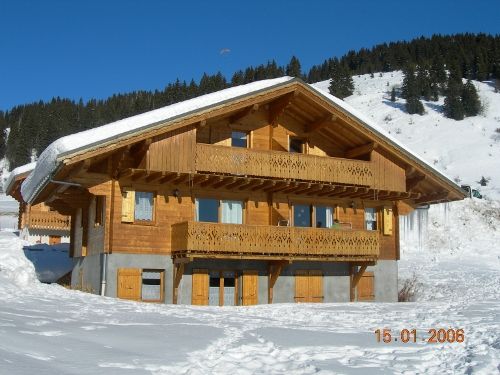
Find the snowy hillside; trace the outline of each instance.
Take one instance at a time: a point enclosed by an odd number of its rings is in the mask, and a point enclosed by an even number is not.
[[[345,101],[372,119],[413,151],[415,151],[429,163],[435,166],[460,184],[468,184],[478,187],[478,182],[482,176],[492,179],[486,187],[480,187],[481,192],[492,199],[500,199],[500,132],[495,131],[500,128],[500,93],[495,93],[491,84],[474,81],[484,108],[484,114],[459,121],[446,118],[442,113],[444,98],[440,97],[440,102],[423,102],[426,112],[423,116],[406,114],[405,100],[400,98],[394,103],[389,100],[392,87],[400,87],[403,79],[402,72],[396,71],[373,76],[363,75],[354,77],[355,91],[353,95],[345,99]],[[329,80],[313,84],[328,93]]]
[[[203,307],[137,303],[102,297],[68,290],[56,285],[44,285],[36,282],[33,267],[24,257],[18,239],[10,233],[0,231],[0,373],[5,374],[49,374],[257,374],[491,374],[498,373],[500,361],[500,340],[497,333],[500,320],[500,251],[497,245],[500,240],[500,204],[468,200],[448,206],[437,206],[428,213],[429,230],[423,235],[422,247],[402,245],[401,277],[406,277],[417,271],[420,288],[419,301],[414,303],[398,303],[278,304],[249,307]],[[418,343],[377,343],[374,330],[388,328],[394,333],[404,328],[417,329]],[[429,328],[464,329],[465,339],[464,343],[428,343],[421,340],[429,337]]]

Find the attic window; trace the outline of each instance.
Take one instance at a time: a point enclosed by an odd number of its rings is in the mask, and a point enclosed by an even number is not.
[[[305,144],[304,140],[297,138],[290,138],[289,143],[289,152],[294,153],[304,153],[305,148]]]
[[[246,132],[236,131],[232,131],[231,136],[231,146],[234,147],[243,148],[247,148],[248,146],[248,135]]]

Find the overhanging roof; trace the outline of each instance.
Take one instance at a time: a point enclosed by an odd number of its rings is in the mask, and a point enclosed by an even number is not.
[[[178,122],[182,119],[193,117],[213,109],[225,106],[231,103],[241,101],[249,97],[275,91],[288,86],[295,86],[306,91],[323,102],[325,106],[340,112],[352,119],[366,130],[379,142],[384,143],[401,154],[402,157],[412,161],[430,173],[458,195],[465,196],[460,187],[440,171],[406,148],[398,141],[389,135],[380,127],[343,101],[327,93],[296,78],[284,77],[275,79],[259,81],[230,88],[195,98],[121,120],[93,129],[60,138],[54,142],[41,154],[36,167],[22,185],[22,194],[25,201],[32,203],[63,164],[64,159],[102,147],[107,144],[112,144],[122,139],[134,137],[157,128],[164,129]]]

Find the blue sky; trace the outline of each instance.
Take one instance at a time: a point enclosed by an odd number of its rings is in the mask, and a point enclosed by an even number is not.
[[[236,1],[211,1],[53,0],[42,1],[0,0],[0,109],[8,109],[15,105],[58,96],[76,99],[104,98],[114,93],[143,89],[160,89],[178,77],[182,80],[199,79],[203,72],[214,73],[221,70],[229,79],[234,71],[274,59],[281,65],[286,64],[293,54],[299,58],[305,70],[329,57],[342,55],[349,50],[397,40],[408,40],[422,35],[429,36],[434,33],[481,32],[500,34],[500,0],[461,1],[435,0],[374,2],[366,0],[350,1]],[[219,54],[225,48],[230,49],[229,53]]]

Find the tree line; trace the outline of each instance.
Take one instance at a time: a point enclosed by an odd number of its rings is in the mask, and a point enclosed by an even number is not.
[[[462,78],[480,80],[495,79],[500,80],[500,36],[481,34],[458,34],[449,36],[435,35],[429,38],[420,37],[414,40],[380,44],[372,48],[349,52],[340,58],[329,58],[319,65],[313,66],[307,73],[303,71],[299,59],[294,55],[286,66],[280,66],[274,61],[236,71],[229,80],[219,72],[211,75],[205,73],[198,82],[193,80],[189,82],[177,80],[167,85],[163,90],[147,91],[136,91],[124,94],[117,94],[102,100],[93,99],[76,101],[58,97],[51,100],[16,106],[5,112],[0,111],[0,158],[6,156],[12,168],[30,162],[31,156],[36,156],[54,140],[63,136],[102,125],[124,118],[229,87],[287,75],[298,77],[310,83],[331,79],[330,93],[341,98],[351,95],[353,91],[352,75],[404,69],[406,79],[412,82],[403,82],[402,95],[410,105],[409,112],[420,113],[419,98],[436,99],[440,95],[445,95],[445,114],[449,117],[459,119],[473,114],[478,104],[469,98],[474,96],[470,89],[471,83],[462,84]],[[10,127],[9,137],[4,131]]]

